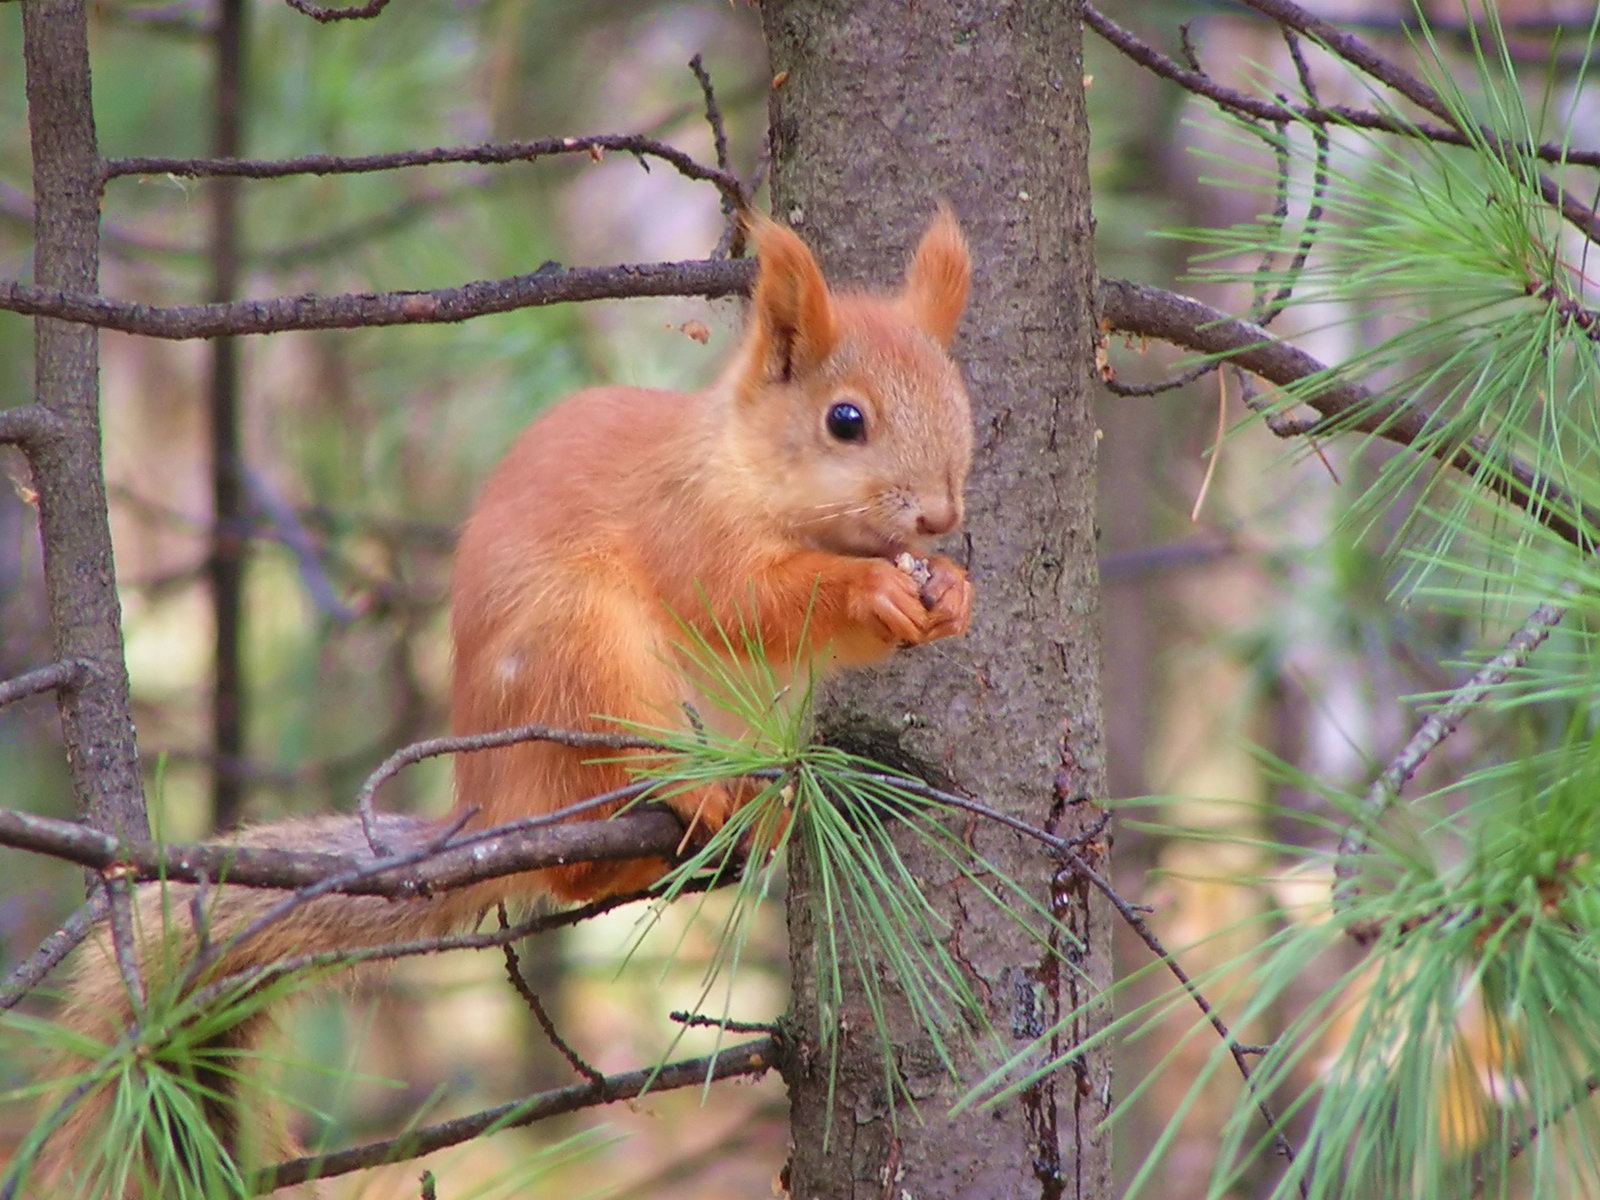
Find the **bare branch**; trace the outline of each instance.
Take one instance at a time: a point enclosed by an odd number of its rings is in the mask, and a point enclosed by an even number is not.
[[[251,1185],[257,1194],[314,1179],[323,1179],[383,1164],[404,1161],[502,1129],[526,1126],[550,1117],[655,1092],[702,1085],[708,1081],[741,1076],[761,1076],[775,1064],[779,1046],[771,1037],[734,1046],[715,1055],[605,1077],[602,1087],[587,1082],[536,1094],[519,1101],[425,1128],[394,1138],[331,1154],[303,1158],[282,1163],[262,1173]]]
[[[508,941],[502,946],[508,980],[527,1006],[552,1046],[564,1057],[574,1070],[596,1088],[603,1088],[605,1084],[604,1076],[582,1058],[560,1034],[544,1005],[523,974],[519,957],[512,942]],[[503,931],[512,928],[504,905],[497,905],[500,928]]]
[[[75,685],[83,676],[87,669],[86,664],[78,659],[50,664],[5,681],[0,681],[0,707],[29,696]]]
[[[1482,483],[1568,542],[1588,553],[1595,548],[1600,516],[1516,457],[1493,450],[1480,436],[1449,443],[1429,436],[1437,431],[1437,415],[1418,404],[1384,398],[1358,383],[1336,380],[1305,399],[1323,418],[1315,432],[1326,432],[1332,426],[1373,434],[1406,447],[1430,441],[1433,455]],[[1100,308],[1110,329],[1157,338],[1209,355],[1226,355],[1230,362],[1282,387],[1327,372],[1327,367],[1312,356],[1254,324],[1238,320],[1197,300],[1164,290],[1119,280],[1102,279],[1099,291]]]
[[[730,170],[727,138],[722,115],[716,99],[711,79],[703,64],[701,55],[697,53],[688,64],[700,85],[705,105],[705,118],[711,130],[718,169],[725,171]],[[740,216],[754,191],[752,187],[744,190],[738,200],[725,192],[721,201],[725,227],[712,256],[715,260],[743,253],[743,226]]]
[[[717,104],[711,79],[703,64],[702,57],[698,52],[691,59],[688,65],[700,85],[705,103],[705,116],[713,136],[715,153],[718,169],[725,171],[729,170],[728,144],[722,115]]]
[[[98,882],[109,906],[109,922],[114,958],[127,990],[132,1012],[136,1014],[143,1010],[146,999],[144,982],[139,970],[138,957],[135,947],[135,935],[131,901],[134,885],[126,872],[115,867],[102,873]]]
[[[297,11],[311,17],[320,23],[326,23],[347,20],[369,19],[378,16],[387,6],[390,0],[371,0],[357,8],[339,9],[317,5],[305,0],[287,0],[288,4]]]
[[[778,1027],[775,1022],[750,1022],[678,1010],[668,1014],[670,1020],[690,1028],[715,1028],[734,1033],[759,1033],[776,1034]]]
[[[1284,310],[1293,294],[1294,287],[1311,253],[1324,212],[1324,197],[1328,181],[1330,138],[1326,126],[1313,126],[1311,130],[1315,151],[1311,196],[1302,228],[1302,236],[1286,270],[1283,282],[1268,302],[1260,293],[1252,307],[1251,318],[1266,328]],[[1281,230],[1288,219],[1290,170],[1287,126],[1280,122],[1277,126],[1278,136],[1274,149],[1279,165],[1279,188],[1274,214]],[[1302,50],[1300,39],[1285,28],[1283,35],[1300,83],[1308,99],[1315,103],[1318,99],[1314,80]],[[1263,261],[1263,275],[1268,264]]]
[[[699,261],[545,270],[498,280],[475,282],[449,289],[326,296],[307,295],[184,306],[156,306],[115,301],[102,296],[56,290],[13,281],[0,284],[0,310],[59,319],[134,334],[175,340],[310,329],[349,328],[463,321],[471,317],[557,303],[651,296],[690,295],[714,298],[747,291],[756,273],[753,261]]]
[[[94,897],[71,914],[62,925],[45,939],[32,955],[15,967],[0,986],[0,1010],[10,1009],[44,979],[87,935],[105,914],[104,895],[97,891]]]
[[[261,179],[367,173],[422,166],[453,164],[504,164],[566,154],[583,153],[597,159],[606,152],[632,153],[644,166],[644,157],[660,158],[690,180],[712,183],[736,209],[746,205],[743,181],[722,167],[707,167],[668,143],[642,135],[617,135],[607,134],[449,147],[352,156],[318,154],[282,160],[140,157],[108,159],[102,172],[105,180],[134,175],[168,175],[189,178],[224,176]]]
[[[1105,387],[1114,394],[1126,398],[1136,398],[1156,395],[1185,386],[1218,369],[1222,363],[1215,361],[1207,361],[1195,365],[1165,379],[1137,384],[1126,384],[1112,376],[1104,379]]]

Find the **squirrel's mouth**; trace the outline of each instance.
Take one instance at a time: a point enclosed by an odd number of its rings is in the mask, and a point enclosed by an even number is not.
[[[873,529],[852,528],[824,530],[816,540],[817,548],[853,557],[893,559],[905,552],[920,557],[925,553],[921,539],[892,535]]]

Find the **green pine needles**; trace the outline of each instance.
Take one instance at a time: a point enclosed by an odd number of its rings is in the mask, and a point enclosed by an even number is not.
[[[1600,311],[1600,224],[1592,219],[1593,181],[1566,161],[1594,60],[1600,16],[1564,46],[1579,65],[1559,81],[1529,89],[1490,4],[1466,12],[1467,46],[1440,46],[1419,8],[1421,76],[1462,145],[1434,139],[1379,93],[1369,103],[1398,134],[1332,122],[1235,123],[1235,135],[1270,151],[1250,186],[1272,197],[1273,214],[1233,229],[1180,231],[1203,248],[1201,278],[1254,288],[1258,319],[1292,306],[1345,352],[1339,364],[1281,390],[1269,414],[1300,407],[1340,384],[1359,383],[1371,400],[1316,429],[1364,434],[1359,494],[1349,498],[1347,527],[1387,539],[1393,596],[1477,643],[1451,671],[1465,683],[1414,699],[1435,716],[1376,784],[1346,790],[1279,770],[1282,786],[1317,796],[1315,812],[1273,807],[1254,828],[1299,827],[1303,839],[1249,843],[1258,857],[1281,865],[1229,883],[1254,889],[1265,909],[1246,923],[1253,947],[1193,980],[1232,1026],[1267,1044],[1239,1057],[1200,1019],[1187,1035],[1217,1042],[1167,1130],[1133,1176],[1131,1193],[1152,1183],[1186,1113],[1229,1085],[1240,1091],[1214,1163],[1210,1196],[1558,1197],[1600,1194],[1600,690],[1595,631],[1600,620]],[[1454,767],[1446,786],[1402,801],[1396,793],[1437,744],[1465,721],[1472,765]],[[1120,1015],[1105,1037],[1138,1038],[1192,1001],[1180,987]],[[1284,902],[1287,879],[1325,881],[1324,901],[1308,910]],[[1377,453],[1375,433],[1410,421],[1409,451]]]
[[[1595,311],[1600,248],[1576,234],[1555,200],[1581,183],[1576,168],[1542,159],[1537,150],[1548,127],[1562,154],[1584,122],[1577,116],[1596,36],[1591,25],[1576,78],[1563,81],[1569,107],[1559,112],[1553,85],[1529,107],[1491,5],[1486,7],[1487,41],[1477,39],[1463,62],[1440,50],[1422,16],[1424,76],[1463,135],[1461,146],[1420,136],[1393,136],[1333,121],[1326,127],[1290,122],[1276,129],[1239,121],[1229,129],[1249,164],[1264,144],[1271,156],[1251,168],[1230,157],[1224,185],[1273,195],[1275,212],[1229,229],[1182,229],[1171,234],[1202,246],[1197,279],[1247,285],[1311,316],[1324,340],[1344,343],[1341,363],[1282,389],[1273,411],[1295,408],[1340,382],[1357,381],[1371,390],[1372,400],[1327,423],[1324,431],[1383,428],[1399,416],[1426,415],[1407,453],[1387,456],[1350,515],[1363,528],[1377,525],[1433,496],[1447,462],[1474,472],[1478,488],[1452,490],[1445,502],[1399,520],[1406,543],[1442,556],[1501,494],[1519,495],[1533,520],[1509,527],[1504,538],[1513,549],[1541,523],[1575,526],[1593,543],[1593,504],[1600,499],[1600,320]],[[1417,126],[1379,92],[1370,107],[1403,131]],[[1426,556],[1411,559],[1407,583],[1427,578]]]
[[[685,625],[681,650],[708,706],[735,716],[747,732],[729,738],[697,719],[692,730],[640,727],[667,748],[644,761],[639,774],[660,781],[640,802],[699,786],[764,780],[756,794],[663,882],[662,903],[672,901],[705,872],[735,873],[735,901],[725,917],[700,998],[713,1007],[720,984],[724,1017],[754,906],[769,896],[781,850],[797,845],[804,856],[816,937],[809,949],[818,970],[817,1027],[803,1031],[827,1054],[830,1089],[837,1077],[846,979],[862,987],[882,1068],[884,1094],[892,1114],[918,1108],[896,1056],[900,1053],[885,1009],[893,1002],[907,1007],[932,1059],[955,1081],[966,1076],[968,1061],[1000,1063],[1003,1047],[970,975],[951,951],[949,923],[929,900],[895,843],[900,834],[929,849],[957,875],[966,894],[992,906],[1068,970],[1076,941],[1039,898],[1041,888],[1010,878],[951,828],[952,805],[916,780],[897,777],[872,761],[810,740],[811,680],[769,663],[754,629],[719,630],[709,639]]]

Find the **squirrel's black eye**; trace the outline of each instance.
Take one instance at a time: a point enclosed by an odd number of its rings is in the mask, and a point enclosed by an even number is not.
[[[856,405],[846,402],[832,404],[826,416],[826,427],[829,433],[838,440],[846,442],[860,442],[866,439],[866,420],[864,415]]]

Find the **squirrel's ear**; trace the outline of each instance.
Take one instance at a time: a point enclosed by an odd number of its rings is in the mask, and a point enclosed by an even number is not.
[[[831,353],[837,340],[836,321],[828,288],[813,254],[793,231],[757,213],[746,213],[744,217],[760,262],[750,317],[751,365],[767,380],[787,381],[817,368]]]
[[[968,295],[971,274],[970,255],[965,238],[949,206],[941,202],[908,267],[901,301],[914,323],[946,348],[951,344]]]

